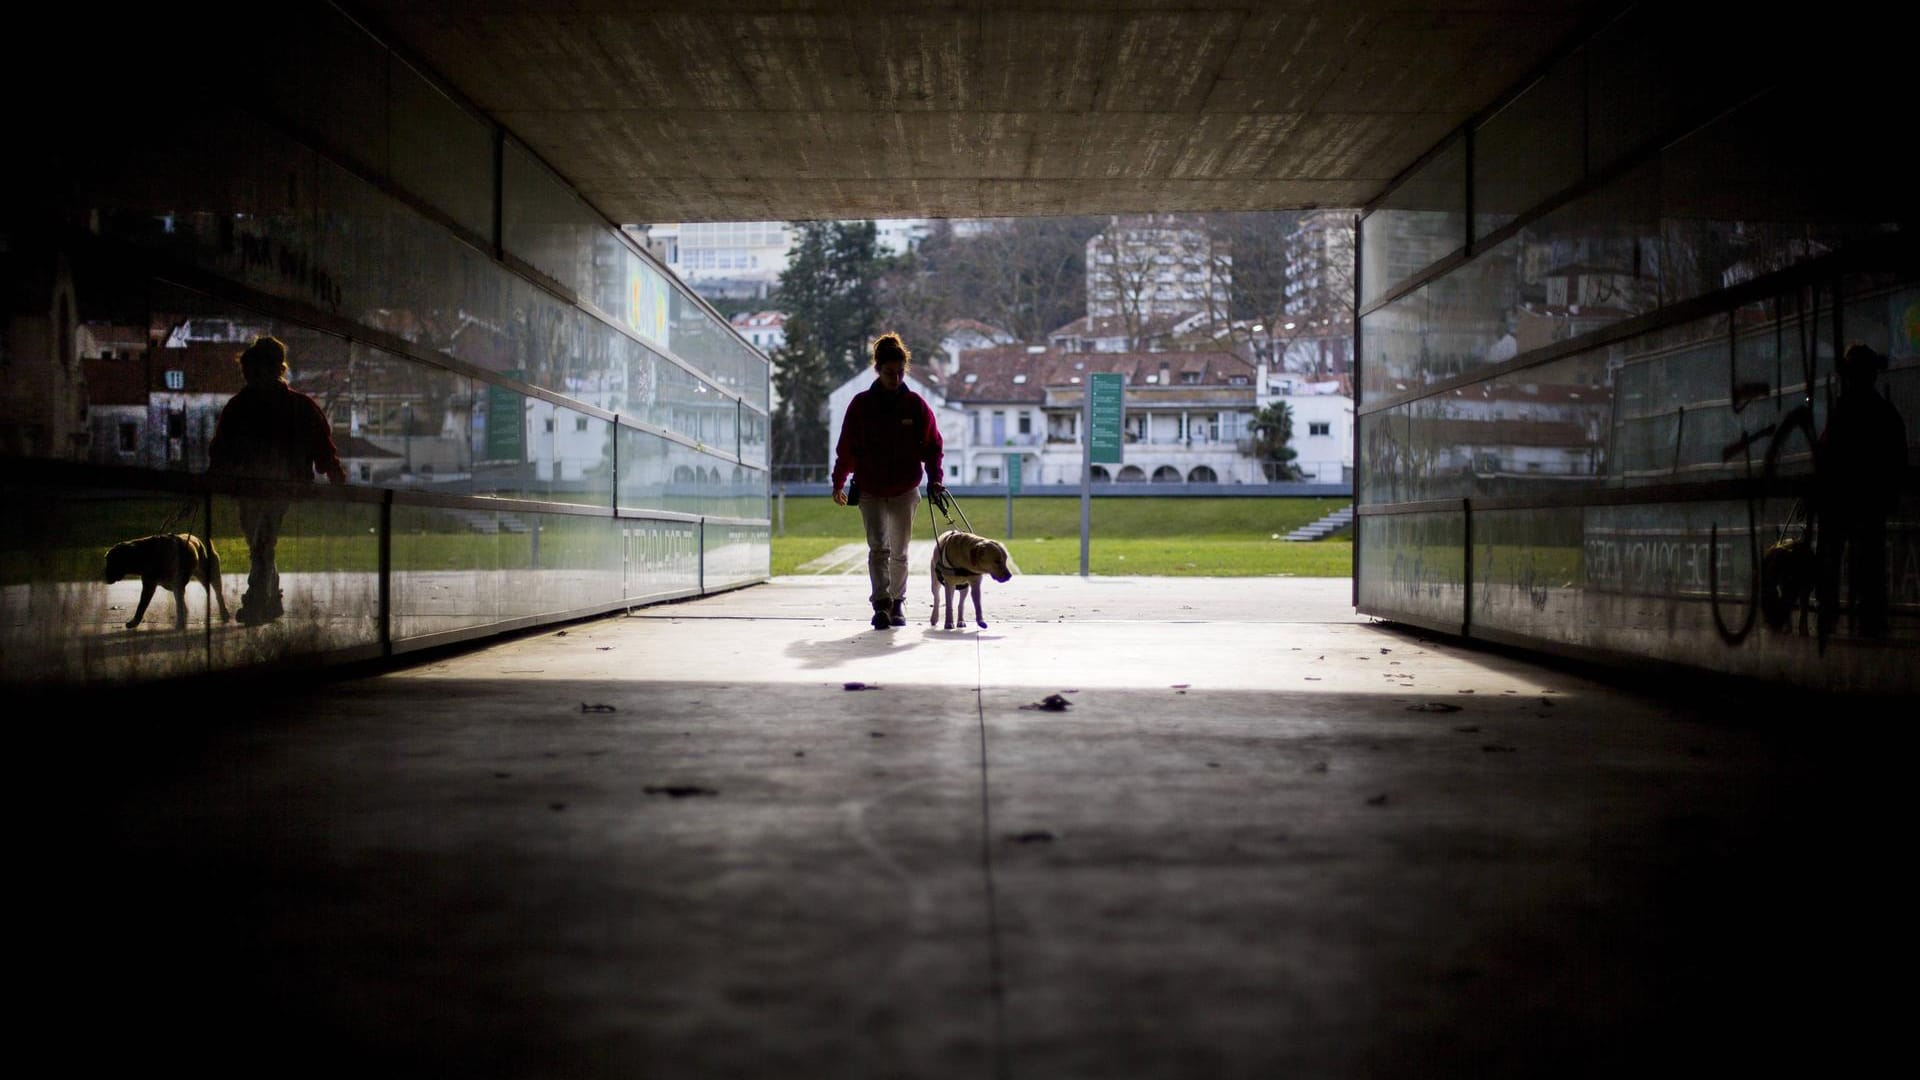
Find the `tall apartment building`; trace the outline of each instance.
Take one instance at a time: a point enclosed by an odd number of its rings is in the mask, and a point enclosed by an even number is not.
[[[1284,312],[1291,330],[1282,365],[1287,370],[1323,377],[1352,371],[1355,237],[1352,210],[1332,209],[1303,213],[1286,246],[1287,279]]]
[[[1113,216],[1106,230],[1088,240],[1086,255],[1088,315],[1092,321],[1107,317],[1144,322],[1168,316],[1182,316],[1211,311],[1223,320],[1227,317],[1231,278],[1231,252],[1217,248],[1207,230],[1194,220],[1178,215]]]

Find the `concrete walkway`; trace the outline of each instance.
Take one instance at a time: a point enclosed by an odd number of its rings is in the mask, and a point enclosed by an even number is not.
[[[24,967],[22,1048],[57,1047],[66,1066],[104,1075],[176,1067],[197,1076],[702,1077],[1322,1077],[1733,1075],[1763,1067],[1852,1072],[1905,1024],[1876,976],[1903,977],[1912,937],[1894,881],[1905,834],[1904,736],[1872,718],[1789,715],[1644,693],[1373,623],[1351,612],[1347,581],[1021,577],[986,589],[987,631],[931,631],[917,586],[907,629],[872,632],[859,588],[845,577],[795,578],[439,657],[389,674],[182,700],[149,690],[62,712],[40,701],[17,757]]]

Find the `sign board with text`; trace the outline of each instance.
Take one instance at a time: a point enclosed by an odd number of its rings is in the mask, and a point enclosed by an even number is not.
[[[521,462],[525,457],[525,396],[497,385],[488,384],[486,423],[483,455],[485,460]],[[510,378],[521,379],[525,373],[517,368],[502,372]]]
[[[1006,476],[1009,493],[1017,493],[1021,490],[1022,482],[1022,456],[1017,454],[1008,454],[1005,458]]]
[[[1094,373],[1089,376],[1088,391],[1090,402],[1087,446],[1090,462],[1097,464],[1119,464],[1123,462],[1123,438],[1124,388],[1123,377],[1116,373]]]

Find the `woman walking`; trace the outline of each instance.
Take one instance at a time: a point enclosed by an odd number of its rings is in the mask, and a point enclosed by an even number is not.
[[[945,495],[942,477],[943,441],[932,411],[923,399],[904,384],[910,353],[897,334],[888,332],[871,343],[871,363],[877,378],[872,386],[853,397],[845,413],[832,471],[833,501],[840,506],[850,504],[846,483],[851,474],[867,538],[873,628],[880,630],[905,625],[903,598],[908,575],[907,552],[923,469],[928,482],[928,494],[938,506]]]

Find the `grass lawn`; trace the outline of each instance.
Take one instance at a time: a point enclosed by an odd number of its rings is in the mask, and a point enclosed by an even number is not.
[[[1346,577],[1351,573],[1351,543],[1346,533],[1317,543],[1288,543],[1274,538],[1346,505],[1349,500],[1333,498],[1095,498],[1091,506],[1090,572],[1105,575]],[[0,548],[0,583],[17,584],[32,580],[91,580],[98,576],[103,553],[113,542],[154,531],[178,502],[156,498],[73,501],[61,507],[59,539],[51,544],[12,534]],[[313,505],[297,508],[279,545],[279,568],[289,571],[373,571],[379,552],[370,528],[377,519],[375,508],[358,504]],[[1079,498],[1039,496],[1015,499],[1014,532],[1009,544],[1017,566],[1030,575],[1079,573]],[[451,522],[422,537],[403,529],[395,538],[395,557],[408,567],[476,569],[529,565],[532,541],[526,534],[476,535]],[[772,538],[772,574],[783,575],[841,545],[864,542],[859,510],[836,506],[826,497],[786,499],[785,534]],[[601,557],[595,536],[561,529],[544,534],[540,563],[547,566],[595,564]],[[213,538],[227,573],[245,573],[247,558],[230,498],[215,501]],[[976,532],[1005,539],[1006,500],[970,497],[962,505]],[[914,525],[922,540],[930,535],[924,505]],[[175,527],[197,532],[202,528],[195,518]]]
[[[1340,498],[1094,498],[1091,507],[1089,571],[1103,575],[1347,577],[1351,575],[1351,542],[1345,533],[1317,543],[1292,543],[1273,539],[1351,502]],[[1013,538],[1007,542],[1017,565],[1028,574],[1078,574],[1080,500],[1076,497],[1024,497],[1015,500]],[[786,500],[785,533],[772,540],[772,573],[792,574],[798,566],[843,544],[864,542],[858,509],[834,506],[825,496]],[[961,505],[977,532],[1000,539],[1006,532],[1006,500],[972,498]],[[915,523],[915,535],[924,539],[929,533],[924,504]]]

